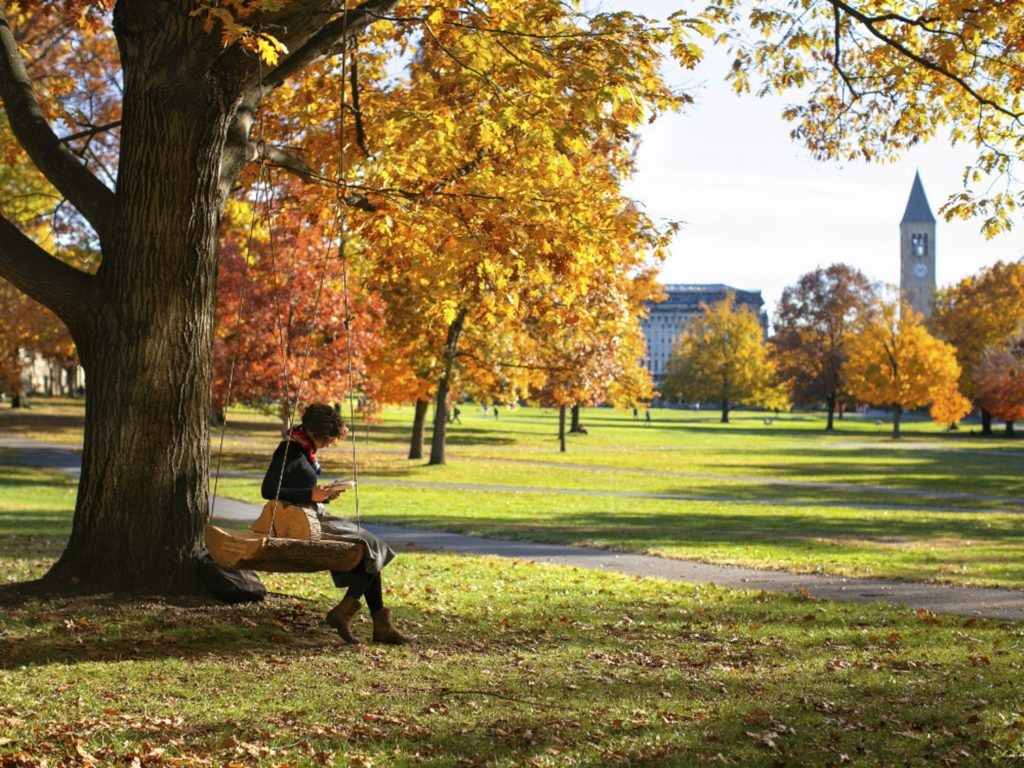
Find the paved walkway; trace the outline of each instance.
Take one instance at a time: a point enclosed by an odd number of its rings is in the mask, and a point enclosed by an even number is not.
[[[857,579],[817,574],[801,574],[727,566],[594,549],[499,539],[381,525],[367,525],[367,529],[384,537],[395,546],[415,546],[471,555],[491,555],[573,567],[604,570],[631,575],[749,590],[811,595],[821,599],[862,603],[883,601],[941,613],[1024,621],[1024,590],[967,587],[887,580]],[[56,468],[75,476],[79,474],[79,452],[66,446],[40,443],[27,438],[0,435],[0,449],[12,449],[14,454],[0,457],[0,463]],[[220,497],[215,503],[214,512],[218,520],[245,521],[256,519],[259,506]]]

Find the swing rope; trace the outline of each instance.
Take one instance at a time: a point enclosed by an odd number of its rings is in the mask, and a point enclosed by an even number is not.
[[[340,101],[338,130],[339,170],[336,186],[336,211],[328,243],[338,236],[338,252],[342,268],[349,408],[353,474],[357,528],[361,528],[358,479],[357,441],[354,426],[355,413],[353,404],[354,384],[348,269],[346,250],[346,209],[343,190],[347,188],[347,170],[344,141],[345,111],[345,81],[348,59],[348,8],[346,3],[342,18],[342,39]],[[258,208],[260,187],[265,189],[265,202],[267,213],[268,239],[275,289],[279,287],[273,220],[273,193],[268,173],[265,180],[266,160],[260,162],[257,180],[257,193],[250,222],[243,278],[246,288],[236,314],[235,330],[220,438],[210,515],[215,511],[227,418],[226,414],[230,401],[244,307],[249,295],[247,276]],[[281,350],[287,412],[286,434],[292,430],[308,365],[312,334],[307,335],[293,399],[288,399],[289,372],[286,336],[279,307],[275,314],[279,344]],[[316,328],[331,249],[329,245],[325,249],[313,309],[310,327]],[[283,455],[281,469],[276,487],[274,501],[279,501],[285,466]],[[258,121],[259,143],[264,141],[262,116]],[[277,505],[271,511],[271,532],[273,528]],[[263,69],[261,60],[259,65],[261,81]]]
[[[354,489],[354,504],[357,530],[361,528],[359,486],[356,431],[355,427],[354,382],[352,351],[352,340],[348,264],[346,249],[347,235],[346,227],[347,219],[347,207],[344,201],[344,195],[347,190],[347,170],[345,138],[345,120],[346,110],[345,87],[348,58],[348,7],[346,2],[342,23],[342,38],[344,42],[341,55],[341,72],[339,92],[338,149],[339,154],[338,183],[335,188],[336,212],[336,219],[339,223],[338,254],[342,271],[344,307],[344,325],[346,337],[346,352],[348,387],[349,418]],[[364,408],[364,421],[367,414]],[[353,91],[353,102],[356,95]]]
[[[228,407],[231,399],[237,355],[240,343],[240,331],[244,309],[248,301],[250,293],[250,282],[248,278],[259,200],[260,191],[265,189],[265,195],[269,195],[269,184],[266,178],[266,164],[261,162],[257,171],[256,192],[248,229],[241,282],[244,289],[236,313],[235,326],[225,399],[221,421],[213,490],[210,508],[210,519],[214,516],[218,492],[227,422]],[[258,138],[261,144],[264,139],[262,114],[257,116]],[[259,63],[260,80],[263,74],[262,59]]]

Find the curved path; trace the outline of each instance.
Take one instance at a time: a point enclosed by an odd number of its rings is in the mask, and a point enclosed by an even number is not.
[[[368,529],[399,546],[419,547],[475,555],[491,555],[573,567],[604,570],[631,575],[749,590],[801,594],[837,601],[867,603],[882,601],[905,605],[912,609],[959,615],[1024,621],[1024,589],[982,588],[889,580],[857,579],[817,574],[804,574],[726,566],[595,549],[500,539],[382,525],[367,525]],[[0,434],[0,447],[7,455],[0,454],[0,463],[53,468],[78,476],[80,452],[63,445],[42,443],[26,438]],[[255,519],[259,512],[259,506],[220,497],[215,503],[214,514],[219,520],[246,521]],[[538,489],[509,489],[536,493]]]

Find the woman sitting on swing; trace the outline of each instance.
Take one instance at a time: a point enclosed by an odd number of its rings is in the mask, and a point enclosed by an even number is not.
[[[275,499],[315,510],[323,532],[335,540],[349,541],[365,546],[365,556],[352,572],[331,571],[334,585],[348,588],[343,600],[326,615],[326,622],[335,628],[342,639],[349,644],[359,642],[352,632],[352,621],[360,607],[360,597],[365,598],[372,620],[372,641],[395,645],[409,642],[407,638],[392,626],[390,612],[383,604],[381,570],[394,558],[394,552],[385,542],[348,520],[327,514],[325,504],[335,499],[345,489],[319,485],[318,478],[321,468],[316,456],[316,450],[329,446],[347,432],[340,417],[332,407],[324,403],[314,403],[305,408],[300,425],[289,430],[288,437],[276,449],[262,484],[262,496],[268,500]]]

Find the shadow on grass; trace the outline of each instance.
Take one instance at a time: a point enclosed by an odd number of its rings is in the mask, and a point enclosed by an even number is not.
[[[858,447],[850,450],[845,461],[838,461],[834,453],[822,458],[820,448],[809,446],[805,448],[772,448],[763,461],[746,461],[741,465],[722,462],[706,465],[711,469],[727,473],[754,471],[763,473],[766,479],[781,477],[818,482],[850,482],[850,478],[863,478],[894,490],[903,488],[915,490],[957,492],[1004,497],[1020,497],[1024,505],[1024,476],[1020,471],[1020,458],[1015,456],[1001,456],[997,453],[983,454],[921,449],[905,452],[896,457],[891,449],[877,449]],[[791,462],[772,460],[787,457],[797,460]]]
[[[81,430],[84,426],[84,412],[77,414],[70,414],[39,412],[35,412],[30,409],[0,409],[0,429],[21,432],[33,432],[38,431],[47,432]]]
[[[132,680],[148,712],[160,712],[159,695],[206,696],[211,716],[186,724],[189,745],[300,744],[310,752],[360,750],[387,763],[401,752],[436,765],[558,763],[560,753],[577,750],[573,764],[675,766],[699,765],[725,753],[735,765],[839,765],[838,754],[862,755],[864,764],[926,765],[971,763],[941,760],[956,748],[978,757],[992,753],[1003,728],[995,714],[1017,709],[1020,693],[1001,656],[984,663],[937,655],[956,623],[941,618],[942,631],[914,637],[916,619],[859,607],[869,622],[850,626],[858,615],[818,615],[815,601],[799,598],[737,599],[667,608],[611,594],[595,599],[583,629],[550,618],[566,605],[538,608],[545,587],[539,584],[524,607],[495,601],[495,614],[479,605],[446,615],[406,610],[405,614],[421,625],[419,642],[394,654],[343,645],[314,623],[312,611],[291,601],[219,610],[148,603],[80,602],[53,616],[41,605],[15,618],[38,623],[36,653],[26,639],[5,645],[0,668],[121,661],[173,658],[207,662],[256,662],[230,671],[229,683],[247,682],[216,691],[192,674],[186,688],[175,689],[174,670],[147,683]],[[125,717],[124,733],[159,744],[168,732],[146,727],[148,717]],[[267,706],[221,715],[222,708],[239,709],[231,696],[240,689],[268,697]],[[43,707],[43,723],[63,723],[57,699]],[[331,661],[306,670],[311,654]],[[115,691],[107,707],[127,710]],[[305,686],[317,688],[320,699],[308,697]],[[871,640],[864,627],[877,627],[878,637]],[[8,660],[8,645],[22,663]],[[897,632],[908,635],[909,652]],[[970,718],[976,710],[994,716]]]

